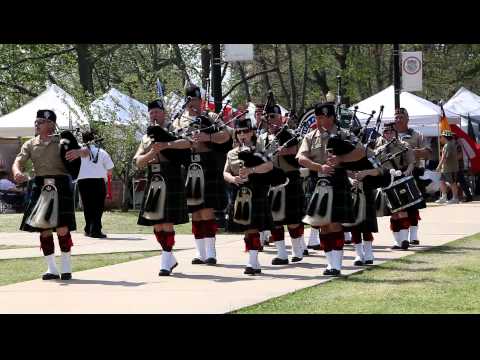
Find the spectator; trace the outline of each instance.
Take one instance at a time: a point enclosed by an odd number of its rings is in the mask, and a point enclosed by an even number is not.
[[[470,189],[467,183],[465,178],[464,165],[463,150],[461,145],[457,142],[457,155],[459,167],[459,170],[457,175],[458,183],[462,191],[464,196],[462,202],[471,202],[473,199]],[[457,136],[454,136],[455,140],[457,140]]]
[[[441,195],[440,199],[435,202],[443,205],[444,203],[451,204],[455,204],[459,203],[458,196],[457,177],[459,169],[459,165],[457,157],[457,149],[455,140],[453,138],[453,133],[447,129],[441,132],[440,143],[443,145],[440,162],[436,170],[441,173],[440,185]],[[452,191],[452,199],[447,201],[447,187],[446,183],[449,183]]]
[[[15,183],[11,182],[7,177],[8,177],[8,173],[5,170],[1,169],[0,170],[0,191],[16,191],[16,187]]]
[[[85,220],[86,224],[84,230],[84,235],[89,237],[98,238],[106,238],[107,236],[102,233],[102,225],[101,220],[103,213],[106,194],[106,187],[107,175],[111,175],[114,165],[108,153],[104,150],[99,148],[94,145],[89,145],[90,153],[90,157],[82,158],[80,171],[78,177],[78,186],[82,201]],[[85,132],[83,135],[83,142],[86,143],[93,141],[96,134],[92,132]]]

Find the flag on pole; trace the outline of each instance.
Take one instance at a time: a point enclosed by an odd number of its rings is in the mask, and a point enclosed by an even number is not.
[[[480,172],[480,145],[475,142],[472,138],[460,128],[456,125],[452,123],[451,128],[452,132],[457,136],[457,141],[462,147],[464,153],[469,161],[471,171],[474,175]]]
[[[444,111],[443,106],[444,105],[440,104],[441,110],[441,116],[439,122],[439,134],[440,134],[445,130],[450,130],[451,132],[450,124],[449,126],[448,120]]]
[[[471,119],[469,113],[468,116],[468,136],[471,137],[476,143],[476,136]]]

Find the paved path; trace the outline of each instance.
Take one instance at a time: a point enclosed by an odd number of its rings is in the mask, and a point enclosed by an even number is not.
[[[270,262],[275,254],[274,247],[267,247],[265,252],[260,254],[263,275],[252,277],[242,274],[247,255],[243,252],[244,244],[240,235],[229,235],[219,236],[217,250],[221,264],[214,267],[189,264],[195,252],[191,235],[177,237],[177,247],[182,250],[176,254],[179,265],[172,277],[157,277],[161,258],[157,256],[121,264],[74,273],[74,280],[69,282],[36,280],[0,287],[0,313],[224,313],[330,280],[322,275],[326,262],[322,252],[314,252],[302,262],[285,266],[271,266]],[[480,232],[480,202],[465,204],[429,207],[421,212],[422,219],[419,233],[422,246],[413,251],[443,244],[458,238]],[[77,237],[74,252],[112,252],[122,248],[129,251],[159,249],[151,235],[134,235],[132,240],[123,240],[131,235],[115,235],[115,239],[92,239]],[[411,251],[390,251],[391,237],[388,227],[388,218],[379,218],[380,232],[374,241],[377,264],[392,259],[408,255]],[[354,253],[352,246],[346,246],[343,274],[349,274],[360,269],[353,266]],[[12,237],[8,241],[2,233],[0,243],[17,241]],[[32,245],[37,246],[36,240],[32,237]],[[11,251],[2,249],[0,253]],[[33,249],[16,249],[24,251]]]

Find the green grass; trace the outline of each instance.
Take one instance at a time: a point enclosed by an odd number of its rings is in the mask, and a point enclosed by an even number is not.
[[[41,278],[46,269],[46,265],[43,256],[39,258],[5,259],[0,261],[0,286]],[[146,252],[112,253],[113,254],[98,254],[80,255],[72,256],[72,272],[76,272],[116,264],[136,260],[161,254],[160,251],[148,251]],[[57,265],[60,266],[60,260],[57,256]]]
[[[102,219],[103,227],[102,231],[107,234],[129,233],[142,234],[152,234],[152,228],[148,226],[141,226],[137,225],[138,211],[121,212],[119,211],[110,212],[104,212]],[[0,232],[17,232],[21,222],[23,214],[0,214]],[[84,215],[82,211],[76,211],[77,231],[83,233],[83,229],[85,225]],[[191,223],[184,224],[175,226],[176,233],[181,234],[191,234]]]
[[[241,314],[272,314],[276,313],[289,314],[377,314],[401,314],[480,313],[480,233],[472,236],[386,263],[347,277],[336,279],[327,283],[311,287],[252,306],[234,312]]]

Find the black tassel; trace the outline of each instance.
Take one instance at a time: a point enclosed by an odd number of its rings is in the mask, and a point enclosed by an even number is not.
[[[157,210],[158,205],[158,201],[161,193],[161,189],[159,187],[155,192],[154,197],[153,195],[152,206],[151,211],[154,212]]]
[[[187,181],[186,187],[186,191],[187,197],[191,197],[192,191],[192,178],[188,178]]]
[[[150,212],[152,211],[153,203],[153,189],[150,189],[149,194],[148,192],[147,199],[145,205],[145,211]]]
[[[242,215],[241,213],[242,207],[240,202],[237,202],[235,207],[234,218],[236,220],[240,220],[242,219]]]
[[[309,216],[313,216],[315,211],[318,200],[319,195],[316,193],[311,200],[309,205],[308,208],[307,213]]]
[[[382,195],[381,191],[378,191],[377,194],[375,201],[377,211],[380,211]]]
[[[243,205],[243,220],[248,221],[249,217],[250,217],[250,213],[249,204],[250,203],[246,202]]]
[[[324,216],[326,215],[328,203],[329,194],[327,192],[323,197],[320,204],[319,209],[319,215],[323,217]]]
[[[273,201],[272,207],[272,211],[276,212],[280,210],[281,206],[281,191],[277,192],[275,197]]]
[[[272,204],[273,193],[274,192],[270,191],[269,190],[267,200],[267,204],[271,205],[270,206],[271,208]]]
[[[202,198],[201,197],[201,186],[200,179],[197,178],[195,181],[194,189],[193,194],[193,198],[198,199]]]
[[[55,199],[51,199],[50,201],[44,218],[46,222],[49,222],[50,220],[50,218],[53,212],[54,200]]]
[[[360,199],[358,194],[357,194],[354,201],[354,213],[355,217],[358,217],[359,211]]]

